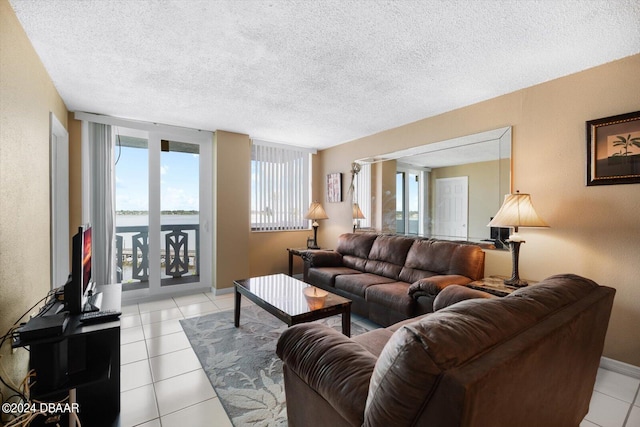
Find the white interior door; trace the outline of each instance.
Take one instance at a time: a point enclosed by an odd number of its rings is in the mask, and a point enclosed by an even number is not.
[[[468,177],[464,176],[463,177],[445,178],[436,179],[436,196],[435,223],[434,227],[435,233],[435,237],[445,239],[467,239],[468,235]]]

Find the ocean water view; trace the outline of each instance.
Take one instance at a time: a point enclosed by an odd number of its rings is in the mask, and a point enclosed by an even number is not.
[[[120,227],[143,226],[148,226],[149,219],[148,215],[140,214],[128,214],[122,215],[116,214],[116,228]],[[199,214],[189,214],[188,215],[180,214],[172,215],[161,215],[161,225],[194,225],[199,223]],[[117,234],[123,236],[123,249],[132,250],[132,243],[131,238],[135,233],[125,233],[117,232]],[[191,230],[187,231],[189,242],[189,251],[195,250],[195,231]],[[162,249],[164,249],[164,239],[163,237],[161,244]],[[163,236],[166,232],[162,232]]]

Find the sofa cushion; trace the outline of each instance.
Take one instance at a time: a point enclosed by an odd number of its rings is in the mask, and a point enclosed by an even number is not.
[[[354,269],[358,270],[361,272],[365,272],[365,267],[367,260],[366,258],[362,258],[351,255],[343,255],[342,262],[343,266]]]
[[[347,233],[339,236],[336,251],[337,252],[343,255],[349,255],[364,259],[368,257],[372,246],[377,237],[377,234],[357,234]]]
[[[425,277],[423,272],[429,272],[440,275],[448,275],[455,274],[469,277],[473,280],[480,280],[484,273],[484,253],[481,248],[475,245],[436,240],[415,240],[407,254],[404,266],[399,276],[401,280],[411,283]]]
[[[369,303],[375,303],[388,308],[392,310],[403,314],[408,317],[411,317],[414,313],[415,300],[409,295],[407,290],[409,286],[406,282],[396,282],[380,284],[366,288],[365,300]]]
[[[402,267],[398,265],[387,262],[381,261],[372,260],[368,260],[365,264],[365,271],[372,274],[386,277],[394,281],[399,280],[399,276],[402,269]]]
[[[456,274],[466,276],[474,280],[479,280],[484,277],[485,253],[480,247],[472,244],[462,244],[457,246],[450,261],[449,268],[447,274]]]
[[[361,273],[359,274],[354,274],[340,275],[335,278],[335,288],[340,289],[355,295],[365,298],[366,289],[371,286],[379,284],[392,282],[393,280],[386,277],[365,273]]]
[[[374,242],[371,248],[368,258],[372,260],[387,262],[401,266],[405,264],[407,253],[414,243],[414,239],[401,236],[387,235],[380,235]]]
[[[321,268],[310,268],[307,273],[307,281],[316,286],[323,288],[330,288],[335,286],[335,278],[340,275],[346,275],[361,274],[360,271],[344,267],[325,267]]]
[[[365,271],[374,274],[380,275],[391,278],[395,280],[399,280],[399,275],[404,265],[407,253],[413,243],[414,239],[401,236],[385,235],[380,235],[374,242],[365,265]]]

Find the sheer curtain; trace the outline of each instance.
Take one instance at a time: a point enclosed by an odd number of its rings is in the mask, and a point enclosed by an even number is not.
[[[92,274],[94,282],[98,285],[116,283],[115,268],[115,199],[114,144],[111,126],[97,123],[89,122],[88,127],[89,179],[89,216],[92,227]]]

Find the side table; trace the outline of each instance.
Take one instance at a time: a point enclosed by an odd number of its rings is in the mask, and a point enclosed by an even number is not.
[[[508,295],[519,288],[515,287],[508,286],[504,284],[504,280],[509,277],[497,276],[491,276],[470,283],[466,285],[467,287],[489,293],[499,297],[503,297]],[[535,281],[528,281],[529,286],[538,283]]]
[[[288,254],[288,275],[292,277],[293,275],[293,257],[296,256],[302,257],[303,253],[309,249],[307,248],[287,248]]]

